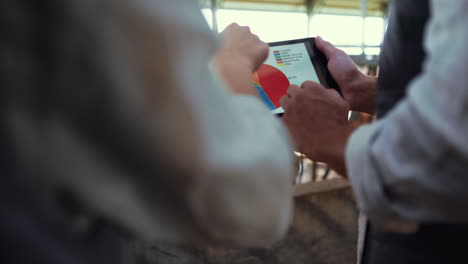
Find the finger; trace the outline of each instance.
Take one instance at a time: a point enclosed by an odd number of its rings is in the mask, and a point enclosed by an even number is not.
[[[268,57],[269,55],[269,45],[260,40],[258,40],[254,45],[250,45],[255,49],[255,53],[253,54],[258,54],[259,64],[262,64]],[[259,66],[261,65],[257,65]]]
[[[329,60],[338,49],[331,44],[331,43],[324,40],[319,36],[316,39],[316,45],[319,50],[325,55],[328,60]]]
[[[337,90],[333,89],[327,89],[328,91],[331,95],[333,97],[337,100],[344,102],[349,106],[348,103]]]
[[[334,89],[327,89],[327,93],[329,93],[332,97],[337,98],[341,99],[339,100],[344,100],[338,92],[339,91],[337,91]]]
[[[320,94],[322,93],[327,89],[320,84],[312,81],[304,81],[306,82],[302,83],[301,87],[304,92],[304,94],[309,94],[307,95],[314,94]]]
[[[334,101],[342,103],[339,105],[342,105],[345,109],[347,111],[351,110],[349,105],[345,100],[339,93],[339,92],[334,89],[326,89],[326,93],[328,93],[328,94]]]
[[[251,30],[249,26],[243,26],[240,28],[244,29],[242,30],[249,34],[252,34]]]
[[[251,33],[251,40],[254,42],[259,42],[263,43],[263,41],[261,41],[259,37],[258,36],[258,35]]]
[[[301,84],[301,88],[306,89],[315,89],[319,88],[321,89],[324,87],[320,84],[312,81],[306,81]]]
[[[289,96],[287,95],[286,95],[280,98],[280,104],[283,108],[285,112],[286,112],[289,106],[290,100]]]
[[[234,28],[239,28],[240,26],[238,24],[234,22],[234,23],[229,24],[223,31],[224,32],[226,32],[231,31],[236,29]]]
[[[300,89],[299,86],[295,85],[291,85],[291,87],[290,85],[287,91],[287,93],[291,98],[295,98],[300,91],[301,87]]]
[[[227,27],[229,28],[240,27],[240,25],[238,23],[234,22],[232,23]]]

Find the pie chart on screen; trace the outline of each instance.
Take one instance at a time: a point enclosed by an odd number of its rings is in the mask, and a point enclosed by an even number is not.
[[[272,110],[281,107],[280,102],[280,98],[286,94],[289,87],[290,83],[287,77],[283,72],[276,68],[270,65],[263,64],[256,72],[253,77],[256,87],[260,94],[262,98]]]

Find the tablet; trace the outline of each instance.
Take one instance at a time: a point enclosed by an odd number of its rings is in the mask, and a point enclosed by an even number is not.
[[[315,44],[315,38],[301,39],[269,43],[270,49],[268,58],[262,66],[255,72],[253,77],[255,86],[265,104],[272,110],[272,113],[281,115],[284,111],[280,104],[280,98],[287,94],[288,87],[293,84],[300,86],[303,82],[308,80],[320,83],[327,88],[336,90],[341,94],[338,86],[327,69],[327,59],[317,48]]]

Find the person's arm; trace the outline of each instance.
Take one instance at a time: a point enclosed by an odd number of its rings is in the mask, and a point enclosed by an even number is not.
[[[243,246],[264,246],[281,238],[288,229],[292,213],[293,152],[287,133],[281,123],[257,97],[249,95],[233,95],[209,66],[216,49],[215,40],[194,1],[130,1],[126,0],[80,1],[73,1],[73,22],[62,42],[70,45],[59,49],[61,62],[57,70],[57,82],[62,82],[57,97],[61,99],[52,121],[40,123],[18,120],[17,135],[35,154],[39,148],[43,151],[33,162],[44,161],[47,175],[54,184],[71,191],[96,215],[124,227],[141,238],[150,240],[197,244],[202,242]],[[238,77],[250,79],[254,66]],[[238,57],[229,58],[234,64]]]
[[[154,17],[127,21],[141,30],[141,34],[135,35],[131,44],[131,50],[137,51],[135,57],[147,55],[145,59],[138,62],[140,72],[154,73],[155,77],[142,84],[149,91],[148,97],[169,94],[167,98],[149,99],[147,123],[155,122],[154,134],[159,137],[153,142],[157,151],[164,150],[174,165],[189,170],[180,179],[191,182],[172,196],[180,196],[187,201],[187,215],[194,221],[183,228],[200,231],[211,242],[225,242],[245,246],[258,246],[270,243],[280,238],[286,231],[290,222],[292,207],[292,149],[286,132],[282,125],[270,112],[257,97],[249,95],[233,95],[208,67],[214,51],[213,41],[207,28],[201,26],[204,22],[199,10],[193,9],[167,1],[167,5],[178,13],[183,13],[185,18],[181,20],[177,14],[161,19],[156,18],[167,8],[161,6],[153,7],[147,12],[154,12]],[[249,70],[239,74],[238,79],[250,78],[256,67],[253,62]],[[229,58],[232,64],[245,58],[238,53]],[[146,219],[151,222],[151,208],[147,208]],[[169,226],[169,230],[176,233],[178,227]],[[161,75],[161,67],[166,68],[168,73]],[[140,11],[136,5],[135,16]],[[249,82],[249,89],[255,90]],[[153,177],[166,177],[162,174]],[[147,199],[152,200],[150,192]],[[140,232],[147,233],[147,229]]]
[[[336,92],[326,90],[318,84],[307,82],[300,87],[291,86],[288,96],[282,98],[282,104],[285,109],[284,119],[300,151],[315,160],[326,162],[345,176],[350,178],[360,208],[377,224],[390,228],[402,228],[408,231],[413,230],[415,222],[452,221],[468,221],[468,211],[459,209],[468,207],[468,178],[465,173],[468,169],[468,97],[468,53],[466,49],[468,45],[467,17],[468,1],[457,0],[449,3],[439,0],[432,0],[433,15],[426,39],[426,46],[428,57],[422,74],[410,84],[408,96],[383,119],[371,125],[365,126],[351,134],[350,128],[346,122],[347,107]],[[345,66],[350,70],[352,65],[345,60]]]
[[[439,0],[432,0],[431,4],[432,16],[426,36],[426,47],[428,55],[422,74],[411,83],[408,95],[388,116],[373,125],[365,126],[354,133],[349,141],[346,154],[348,173],[360,207],[375,223],[388,226],[392,224],[392,220],[398,221],[403,219],[417,222],[446,221],[468,221],[468,211],[463,209],[468,207],[468,178],[466,174],[468,168],[468,53],[466,48],[468,44],[468,15],[468,1],[460,0],[450,2]]]

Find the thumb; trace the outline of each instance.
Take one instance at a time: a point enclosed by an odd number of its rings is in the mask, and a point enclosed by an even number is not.
[[[327,57],[327,60],[329,60],[335,52],[338,49],[331,44],[331,43],[324,40],[319,36],[315,40],[317,48]]]

